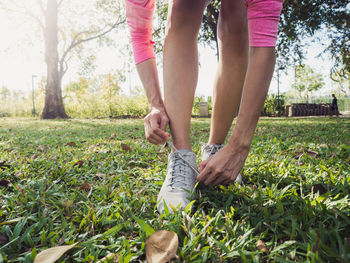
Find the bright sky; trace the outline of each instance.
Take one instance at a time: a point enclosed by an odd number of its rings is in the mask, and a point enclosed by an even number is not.
[[[20,26],[10,21],[4,15],[0,13],[0,33],[1,37],[0,46],[0,87],[3,85],[11,89],[20,89],[29,91],[31,88],[32,75],[37,75],[36,81],[46,74],[46,68],[41,44],[28,45],[24,41],[29,38],[35,38],[28,28]],[[215,51],[207,47],[200,46],[199,51],[200,57],[199,79],[196,94],[208,96],[212,95],[212,88],[214,80],[217,63]],[[116,69],[125,67],[126,59],[120,53],[116,47],[110,48],[105,47],[101,48],[96,48],[97,52],[97,66],[95,74],[105,74]],[[309,48],[305,63],[310,66],[316,71],[323,74],[326,82],[326,87],[317,94],[330,94],[332,83],[328,76],[332,63],[327,57],[321,58],[316,57],[323,49],[320,44],[314,43]],[[129,69],[133,71],[127,74],[127,80],[123,85],[123,90],[127,95],[129,92],[129,87],[137,86],[141,86],[140,82],[133,65]],[[294,80],[294,70],[290,69],[286,74],[282,73],[280,79],[280,86],[281,92],[285,92],[289,90]],[[78,78],[78,66],[72,63],[69,70],[63,80],[63,85]],[[112,37],[123,42],[128,41],[128,34],[124,31],[112,34]],[[275,78],[271,82],[270,93],[277,93],[277,82]],[[162,72],[160,68],[160,78],[162,82]]]

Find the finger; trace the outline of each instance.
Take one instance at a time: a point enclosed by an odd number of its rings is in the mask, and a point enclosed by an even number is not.
[[[210,170],[208,166],[206,166],[203,171],[202,170],[198,176],[197,175],[197,180],[203,182],[206,177],[206,176],[210,174]]]
[[[166,126],[168,125],[169,121],[167,117],[163,116],[162,118],[161,116],[160,129],[164,131],[166,130]]]
[[[212,157],[208,158],[208,159],[203,161],[199,163],[200,172],[205,168],[211,158]]]
[[[161,129],[157,119],[156,118],[152,118],[149,120],[149,124],[152,130],[152,133],[156,133],[157,135],[161,137],[165,140],[167,140],[170,136],[169,134]]]
[[[158,141],[155,140],[151,138],[150,138],[146,140],[149,140],[147,141],[153,144],[158,145],[159,144]]]
[[[165,140],[169,139],[170,135],[164,131],[159,128],[158,128],[154,130],[153,129],[153,133],[158,135],[159,136],[163,138],[163,140]]]
[[[204,182],[205,185],[212,185],[212,184],[219,175],[213,172],[211,172]]]
[[[154,133],[149,133],[148,139],[150,139],[156,142],[158,143],[156,144],[160,144],[165,142],[164,138],[161,137]]]
[[[220,184],[225,185],[225,183],[227,180],[227,178],[225,176],[221,175],[222,176],[219,176],[215,179],[211,185],[213,186],[222,185]]]

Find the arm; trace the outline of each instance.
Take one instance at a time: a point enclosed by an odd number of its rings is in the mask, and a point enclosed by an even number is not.
[[[153,47],[152,34],[152,23],[154,4],[154,0],[126,0],[126,8],[127,22],[129,26],[135,61],[138,73],[146,93],[150,108],[150,113],[144,118],[145,132],[147,140],[155,144],[162,144],[170,137],[168,133],[165,132],[166,127],[169,122],[161,96],[158,75]]]
[[[148,141],[154,144],[162,144],[171,137],[165,130],[167,125],[168,125],[169,121],[163,102],[161,95],[156,64],[155,58],[151,58],[136,65],[136,67],[146,93],[149,104],[150,109],[150,113],[144,118],[145,132],[146,137]]]
[[[234,181],[242,168],[248,155],[251,143],[254,133],[264,102],[270,83],[274,69],[275,59],[274,48],[268,47],[253,47],[250,51],[250,61],[247,72],[246,81],[244,86],[241,105],[239,111],[238,118],[235,127],[227,145],[214,156],[203,162],[200,165],[201,172],[197,179],[208,185],[228,184]]]

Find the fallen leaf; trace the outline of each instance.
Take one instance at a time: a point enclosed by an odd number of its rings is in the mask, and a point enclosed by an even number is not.
[[[69,250],[73,248],[77,243],[75,243],[72,245],[58,246],[47,249],[41,252],[35,257],[34,262],[35,263],[53,263],[57,260],[65,253]]]
[[[91,187],[89,183],[86,181],[82,184],[82,185],[77,188],[80,190],[82,190],[89,191]]]
[[[256,247],[261,251],[267,254],[269,254],[269,250],[266,245],[262,240],[258,240],[257,243]]]
[[[84,161],[82,160],[77,161],[76,163],[74,163],[73,167],[76,166],[80,167],[78,168],[82,167],[83,163],[84,165]]]
[[[95,176],[98,178],[102,179],[106,178],[106,174],[96,174]]]
[[[10,183],[8,180],[4,179],[2,180],[0,180],[0,186],[2,186],[6,188],[7,188]]]
[[[2,246],[6,244],[7,244],[8,240],[7,236],[3,233],[0,233],[0,246]]]
[[[309,151],[309,150],[304,153],[308,154],[310,157],[315,158],[318,154],[318,153],[314,151]]]
[[[173,259],[178,257],[176,254],[178,246],[178,236],[173,232],[165,230],[161,230],[163,231],[158,231],[152,234],[146,241],[146,258],[149,263],[163,263],[168,262]]]
[[[67,145],[72,147],[76,146],[76,143],[72,141],[72,142],[67,143]]]
[[[320,148],[328,148],[328,145],[324,143],[324,144],[319,145]]]
[[[124,152],[128,151],[126,152],[128,152],[132,151],[131,147],[123,143],[121,143],[121,147]]]
[[[4,162],[0,162],[0,169],[8,168],[12,167]]]
[[[294,151],[295,155],[294,157],[295,159],[299,159],[301,157],[305,154],[309,155],[310,157],[315,158],[318,154],[317,152],[309,150],[303,148],[299,148]]]

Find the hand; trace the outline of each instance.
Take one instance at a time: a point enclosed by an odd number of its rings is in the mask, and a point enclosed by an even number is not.
[[[213,156],[204,161],[199,164],[200,168],[200,173],[197,177],[197,180],[204,183],[206,185],[216,186],[219,185],[227,185],[233,183],[238,175],[244,164],[249,152],[249,148],[240,149],[240,147],[234,148],[233,149],[228,145],[227,145]]]
[[[145,134],[146,138],[149,142],[157,145],[159,144],[163,144],[170,138],[170,134],[165,131],[167,126],[169,122],[169,119],[166,112],[164,107],[152,107],[150,112],[144,119]]]

